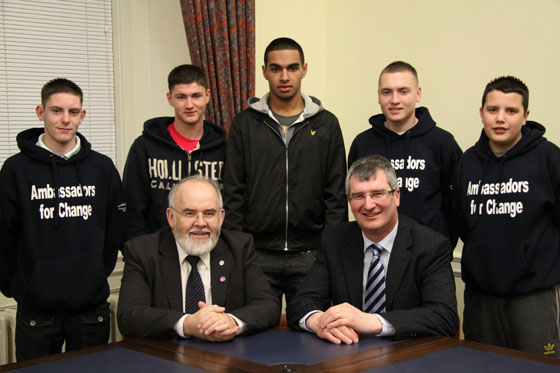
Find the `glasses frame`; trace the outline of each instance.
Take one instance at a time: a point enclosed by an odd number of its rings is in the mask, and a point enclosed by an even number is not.
[[[347,197],[349,201],[361,202],[366,200],[368,196],[373,199],[371,200],[377,201],[381,200],[387,196],[388,194],[392,194],[395,193],[398,188],[394,188],[396,189],[388,190],[381,190],[375,191],[368,193],[355,193],[348,196]]]
[[[203,220],[206,221],[211,221],[215,219],[219,216],[221,215],[221,210],[216,211],[216,210],[197,211],[193,210],[187,210],[187,212],[182,212],[172,207],[169,207],[170,209],[178,214],[183,217],[190,220],[197,220],[199,216],[202,216]],[[204,215],[210,213],[214,214],[211,216],[206,216]],[[195,213],[191,217],[190,213]]]

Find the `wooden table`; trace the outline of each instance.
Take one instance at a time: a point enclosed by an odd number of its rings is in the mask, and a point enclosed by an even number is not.
[[[360,341],[361,346],[336,346],[323,341],[310,334],[287,331],[272,330],[253,336],[237,338],[231,342],[220,344],[194,340],[178,342],[149,339],[130,339],[122,342],[1,366],[0,372],[23,368],[23,372],[85,372],[120,371],[133,373],[189,371],[260,372],[351,372],[371,370],[393,372],[449,371],[451,366],[454,373],[465,372],[505,371],[510,372],[560,372],[560,359],[553,358],[443,337],[431,337],[412,339],[393,343],[374,338]],[[296,348],[297,352],[285,355],[291,348]],[[266,360],[275,362],[267,365]]]

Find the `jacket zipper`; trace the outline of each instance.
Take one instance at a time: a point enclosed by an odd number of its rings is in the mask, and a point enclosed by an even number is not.
[[[285,163],[286,179],[285,190],[286,194],[285,205],[285,230],[284,251],[288,251],[288,235],[289,219],[288,221],[289,213],[289,174],[288,169],[289,159],[288,144],[284,140],[280,134],[268,123],[264,120],[265,125],[266,125],[281,139],[285,146]],[[298,128],[293,132],[292,138],[304,127],[310,122],[306,121]]]

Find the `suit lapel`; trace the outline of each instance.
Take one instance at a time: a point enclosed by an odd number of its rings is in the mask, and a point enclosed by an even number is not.
[[[168,299],[171,309],[177,310],[183,312],[183,307],[181,283],[181,275],[176,243],[170,229],[165,234],[159,249],[159,258],[162,277]]]
[[[346,281],[347,291],[349,295],[351,304],[360,309],[363,307],[362,301],[363,285],[363,263],[364,259],[363,248],[363,239],[361,231],[356,222],[355,225],[351,231],[346,237],[341,248],[339,248],[343,271]]]
[[[398,289],[404,276],[410,261],[412,255],[410,249],[413,243],[410,231],[411,225],[405,218],[399,217],[399,224],[389,261],[386,279],[386,305],[387,311],[392,310],[392,304]]]
[[[231,263],[231,254],[223,240],[221,238],[210,254],[211,276],[211,282],[212,304],[214,304],[226,307],[225,303],[228,283],[230,280],[229,276]]]

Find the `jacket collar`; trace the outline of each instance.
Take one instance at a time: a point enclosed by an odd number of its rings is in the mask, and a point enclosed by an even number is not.
[[[342,267],[344,270],[344,275],[346,279],[347,291],[350,297],[350,303],[356,307],[362,310],[363,278],[364,257],[363,248],[364,243],[363,240],[362,231],[356,222],[353,222],[350,234],[347,235],[342,246],[350,249],[345,252],[341,252]]]
[[[224,241],[220,238],[216,246],[212,251],[210,255],[211,270],[212,298],[212,303],[222,306],[226,306],[226,296],[228,284],[230,280],[229,275],[230,275],[231,253]]]
[[[160,243],[159,254],[160,267],[162,271],[162,277],[168,299],[171,309],[177,310],[183,313],[183,304],[182,297],[180,264],[175,240],[170,228],[168,228],[162,233],[164,236]]]
[[[386,309],[391,311],[395,295],[401,283],[409,264],[412,254],[411,249],[413,245],[413,242],[411,230],[412,227],[410,219],[409,219],[401,215],[399,217],[399,224],[396,237],[393,246],[389,261],[386,277]]]

